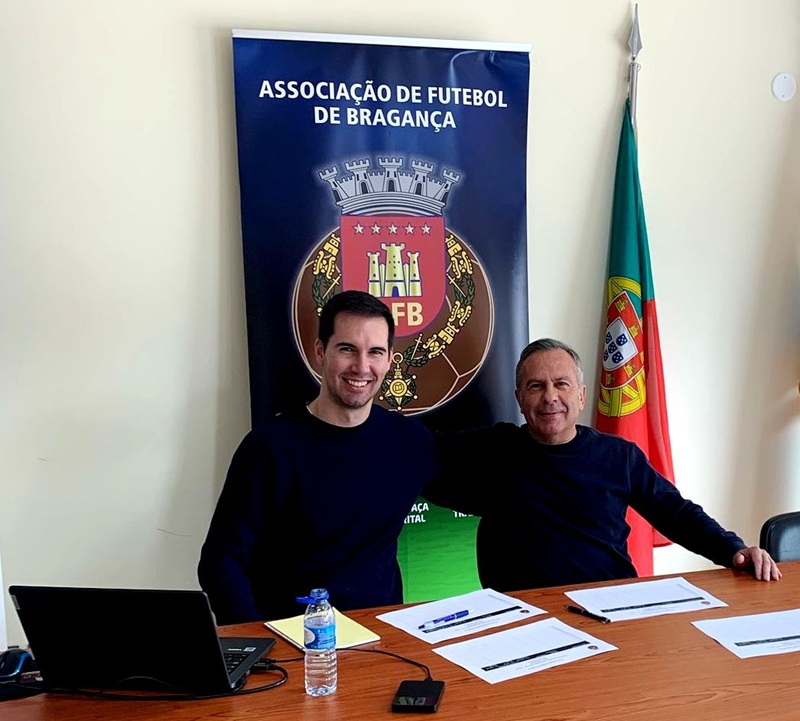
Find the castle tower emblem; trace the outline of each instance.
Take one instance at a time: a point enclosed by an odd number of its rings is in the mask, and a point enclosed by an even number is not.
[[[434,164],[422,160],[388,156],[375,159],[358,158],[343,162],[343,171],[334,165],[318,172],[321,188],[329,191],[340,213],[338,223],[312,246],[298,274],[292,301],[292,323],[297,345],[310,373],[321,380],[315,358],[318,318],[323,306],[333,295],[348,289],[363,290],[384,301],[393,313],[396,329],[390,368],[383,381],[375,402],[393,410],[409,414],[426,413],[455,397],[476,378],[489,352],[495,323],[495,309],[488,278],[482,264],[472,250],[467,239],[446,226],[444,211],[451,193],[463,177],[447,167],[438,172]]]
[[[370,159],[360,159],[343,163],[347,174],[342,175],[336,166],[322,170],[318,176],[327,183],[340,210],[341,268],[341,290],[354,289],[363,290],[384,300],[393,312],[398,337],[411,336],[424,330],[436,317],[444,303],[447,287],[446,271],[448,260],[445,244],[445,224],[443,212],[451,189],[460,179],[460,174],[444,169],[440,178],[434,175],[434,165],[423,161],[411,160],[409,170],[403,170],[405,160],[395,157],[378,157],[378,169],[372,169]]]

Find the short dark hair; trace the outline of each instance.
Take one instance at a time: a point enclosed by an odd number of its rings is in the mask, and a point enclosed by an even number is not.
[[[515,375],[515,382],[516,388],[519,388],[520,382],[521,370],[524,363],[527,358],[535,353],[554,350],[563,350],[571,357],[576,366],[578,381],[581,386],[584,382],[584,373],[580,358],[577,352],[565,343],[554,339],[547,338],[543,338],[534,341],[527,345],[522,351],[516,366]]]
[[[335,320],[336,316],[341,313],[348,313],[368,318],[373,317],[379,317],[384,319],[388,326],[388,344],[389,348],[393,347],[395,331],[395,324],[391,311],[382,301],[368,293],[356,290],[347,290],[332,296],[320,311],[318,337],[322,344],[323,348],[327,347],[328,342],[334,332]]]

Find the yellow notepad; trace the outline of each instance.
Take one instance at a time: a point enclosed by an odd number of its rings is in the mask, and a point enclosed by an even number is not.
[[[342,649],[380,640],[380,636],[372,631],[341,613],[334,608],[336,620],[336,649]],[[303,649],[304,643],[303,614],[289,618],[265,622],[265,626],[278,634],[297,647]]]

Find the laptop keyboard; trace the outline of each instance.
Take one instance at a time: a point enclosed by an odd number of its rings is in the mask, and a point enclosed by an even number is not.
[[[251,654],[235,651],[225,651],[223,654],[224,661],[229,675],[239,667]]]

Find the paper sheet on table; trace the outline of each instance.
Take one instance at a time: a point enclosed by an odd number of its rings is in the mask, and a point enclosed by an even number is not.
[[[740,658],[746,658],[800,651],[800,609],[692,622],[694,626]]]
[[[544,610],[490,589],[484,589],[469,593],[378,615],[377,618],[431,644],[467,635],[488,628],[496,627],[545,613]],[[450,620],[444,620],[451,616],[455,616]]]
[[[586,610],[614,621],[634,619],[727,606],[727,604],[682,578],[678,577],[566,592],[566,596],[583,606]]]
[[[616,647],[568,625],[557,619],[549,618],[544,620],[478,638],[436,648],[433,651],[491,684],[507,680],[617,649]]]

